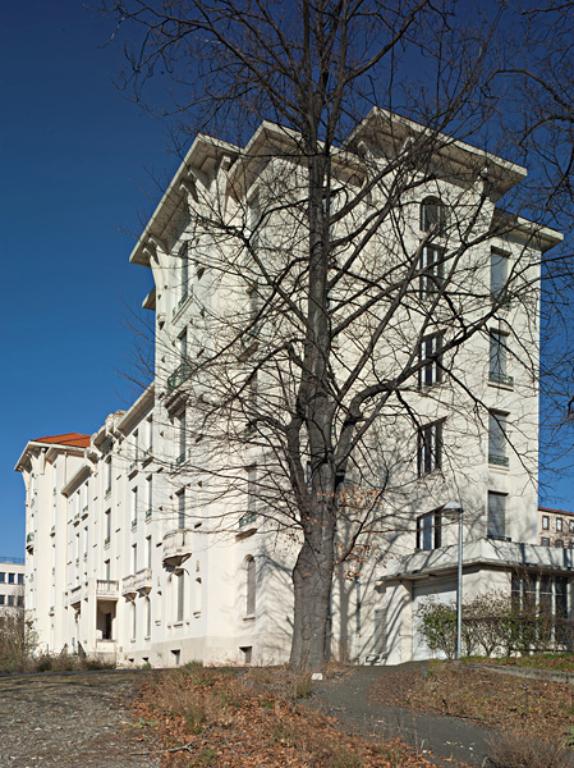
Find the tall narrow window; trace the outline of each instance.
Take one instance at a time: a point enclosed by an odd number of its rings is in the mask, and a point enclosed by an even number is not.
[[[177,346],[179,357],[180,364],[183,364],[187,362],[188,348],[188,340],[187,329],[184,329],[179,335],[177,339]]]
[[[105,494],[106,496],[110,494],[112,485],[112,467],[111,456],[105,461]]]
[[[144,601],[145,611],[145,639],[149,639],[151,636],[151,603],[150,598],[146,596]]]
[[[489,333],[490,345],[489,378],[494,382],[508,385],[512,385],[513,379],[508,375],[507,366],[507,344],[508,334],[502,332],[497,330],[491,329]]]
[[[187,242],[182,245],[179,251],[178,257],[180,261],[180,304],[186,300],[188,295],[189,279],[189,267],[188,246]]]
[[[508,466],[509,460],[506,454],[507,434],[507,414],[499,411],[491,410],[489,414],[489,463],[498,466]]]
[[[441,232],[445,229],[447,222],[446,207],[437,196],[428,196],[420,203],[420,229],[424,232],[434,231]]]
[[[133,543],[131,550],[131,560],[132,560],[131,564],[132,568],[131,570],[132,574],[136,573],[138,569],[138,556],[137,543]]]
[[[104,543],[107,544],[110,542],[111,536],[111,510],[109,509],[104,512],[105,524],[105,534]]]
[[[418,472],[419,477],[430,473],[441,468],[442,462],[443,421],[437,421],[420,428],[418,434],[418,450],[417,454]]]
[[[488,491],[487,514],[487,537],[496,540],[506,540],[506,494]]]
[[[246,615],[251,616],[255,614],[256,610],[256,564],[253,556],[249,555],[246,559]]]
[[[152,541],[151,536],[146,536],[146,567],[151,569],[152,563]]]
[[[153,416],[151,415],[146,418],[146,452],[150,455],[153,451]]]
[[[490,268],[490,288],[493,299],[500,300],[505,292],[508,276],[508,255],[496,248],[491,249]]]
[[[110,559],[108,559],[104,561],[104,578],[107,582],[111,580],[111,563]]]
[[[138,511],[138,491],[137,486],[132,489],[131,494],[131,524],[133,528],[137,525]]]
[[[419,357],[421,366],[419,369],[419,386],[431,386],[441,382],[442,378],[442,347],[443,333],[436,333],[423,337],[420,344]]]
[[[179,622],[183,621],[184,617],[185,582],[184,581],[185,573],[183,570],[178,573],[177,577],[177,609],[176,620]]]
[[[136,429],[133,433],[132,439],[133,443],[133,459],[134,463],[138,461],[139,457],[139,430]]]
[[[420,259],[420,292],[421,298],[428,297],[438,293],[442,290],[444,283],[444,253],[443,249],[433,246],[427,245],[423,249]]]
[[[184,462],[186,458],[186,412],[184,408],[180,413],[177,418],[178,440],[178,451],[179,451],[176,463],[180,464]]]
[[[183,489],[177,493],[178,520],[178,529],[186,529],[186,508],[185,489]]]
[[[257,469],[256,464],[246,468],[247,480],[246,494],[247,496],[246,510],[239,520],[239,525],[241,526],[249,524],[255,521],[257,514],[257,492],[258,488],[257,481]]]
[[[153,475],[149,475],[146,479],[146,511],[145,515],[147,521],[152,517],[153,502]]]
[[[131,602],[131,640],[134,641],[136,640],[137,632],[137,622],[136,605],[135,600]]]

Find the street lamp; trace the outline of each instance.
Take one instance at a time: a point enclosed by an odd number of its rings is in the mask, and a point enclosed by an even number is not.
[[[462,654],[462,620],[463,564],[463,517],[464,511],[460,502],[450,501],[443,506],[443,512],[454,514],[458,514],[458,549],[457,572],[457,589],[456,612],[456,644],[455,655],[456,659],[460,659]]]

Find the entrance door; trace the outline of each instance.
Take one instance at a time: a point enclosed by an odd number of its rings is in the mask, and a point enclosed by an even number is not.
[[[456,602],[456,581],[454,577],[430,578],[420,582],[415,582],[413,586],[413,660],[423,660],[431,658],[444,658],[444,654],[431,651],[422,632],[422,624],[419,611],[423,605],[430,601],[454,606]]]

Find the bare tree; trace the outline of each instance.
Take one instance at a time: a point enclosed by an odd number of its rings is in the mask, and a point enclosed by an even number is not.
[[[502,328],[505,348],[523,372],[525,401],[535,396],[538,360],[536,321],[542,268],[552,272],[554,262],[543,254],[555,240],[544,228],[494,208],[497,200],[524,176],[520,168],[461,143],[480,134],[496,113],[496,101],[482,98],[494,71],[496,17],[467,30],[454,18],[455,4],[366,0],[286,3],[186,0],[152,4],[127,0],[113,5],[119,25],[138,37],[130,49],[131,83],[139,100],[156,72],[171,75],[177,108],[191,124],[219,131],[227,141],[200,139],[212,147],[211,166],[199,171],[189,163],[180,179],[188,208],[185,224],[191,245],[174,261],[168,244],[156,240],[156,270],[178,263],[182,285],[194,284],[194,314],[178,374],[166,383],[170,398],[188,407],[186,469],[203,477],[202,492],[206,508],[218,499],[222,529],[239,512],[246,490],[265,531],[290,535],[298,553],[293,567],[294,613],[291,664],[298,669],[320,669],[329,655],[333,577],[338,564],[351,562],[372,556],[373,544],[398,531],[410,531],[422,481],[429,498],[456,480],[453,468],[480,460],[480,440],[489,417],[483,396],[484,375],[475,376],[477,348],[487,361],[491,325]],[[500,431],[531,480],[537,473],[527,406],[511,435],[501,417]],[[512,234],[517,244],[502,282],[491,292],[489,247]],[[167,379],[173,368],[173,348],[156,349],[156,372]],[[451,428],[450,453],[438,449]],[[393,113],[402,106],[418,123]],[[477,456],[468,456],[470,437]]]

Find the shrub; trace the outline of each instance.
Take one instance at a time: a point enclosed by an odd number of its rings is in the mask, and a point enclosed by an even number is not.
[[[36,637],[30,623],[26,621],[23,615],[8,615],[0,617],[0,671],[5,672],[22,671],[26,669],[36,645]]]
[[[456,646],[456,610],[451,606],[429,600],[426,604],[422,605],[419,611],[422,631],[427,644],[431,651],[438,651],[444,653],[449,659],[454,658]]]
[[[486,764],[489,768],[572,768],[571,752],[559,741],[528,737],[523,733],[518,734],[501,734],[491,741]]]

